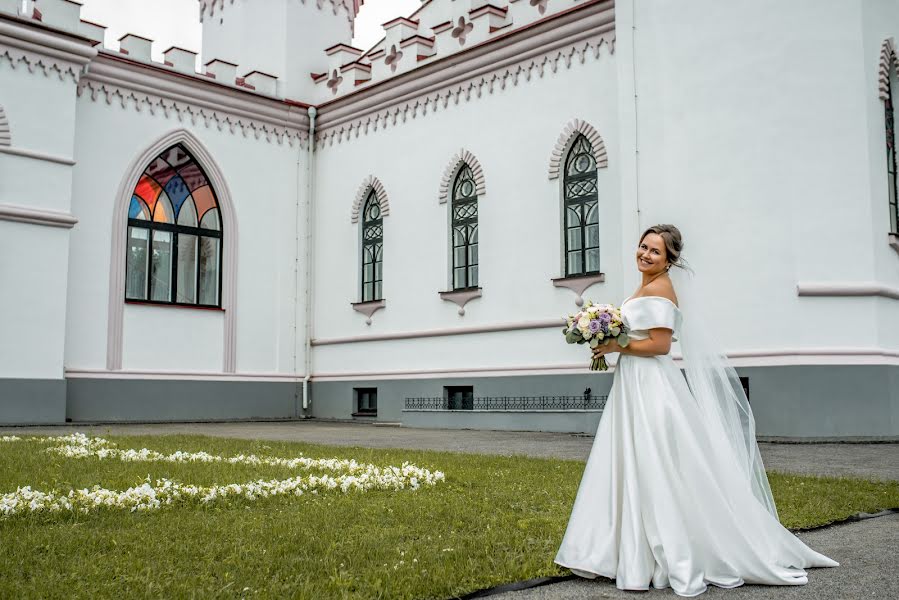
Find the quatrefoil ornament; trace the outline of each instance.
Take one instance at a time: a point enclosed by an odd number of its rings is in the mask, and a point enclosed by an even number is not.
[[[460,45],[464,45],[466,40],[466,36],[473,30],[474,26],[471,22],[467,22],[464,17],[459,17],[457,26],[452,30],[451,35],[459,40]]]
[[[396,71],[398,63],[403,58],[403,52],[398,49],[395,44],[391,46],[390,53],[386,56],[385,61],[388,66],[390,66],[392,72]]]
[[[546,10],[548,0],[530,0],[530,5],[537,7],[540,14],[544,14]]]
[[[340,76],[338,70],[334,69],[330,77],[327,82],[327,86],[335,95],[337,92],[339,87],[343,80],[342,76]]]

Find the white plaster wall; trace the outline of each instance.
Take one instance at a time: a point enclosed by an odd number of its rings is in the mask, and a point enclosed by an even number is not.
[[[66,257],[68,242],[67,230],[13,222],[0,221],[0,314],[0,378],[15,378],[58,379],[62,377],[65,322]],[[6,201],[0,190],[0,202]],[[0,163],[5,155],[0,154]]]
[[[552,286],[551,279],[561,276],[560,182],[548,179],[549,157],[566,124],[576,117],[586,120],[601,132],[610,156],[610,167],[599,172],[602,266],[608,282],[588,290],[586,297],[617,302],[628,294],[621,277],[620,197],[616,173],[618,138],[614,57],[604,48],[598,60],[592,57],[533,79],[471,99],[385,129],[317,150],[317,220],[314,338],[327,338],[553,319],[576,309],[573,292]],[[497,337],[480,335],[411,342],[383,342],[315,347],[313,355],[315,373],[397,370],[417,366],[433,368],[500,367],[535,364],[556,364],[584,360],[583,349],[566,348],[559,331],[545,330]],[[484,296],[467,304],[465,317],[457,315],[457,305],[440,300],[438,292],[449,288],[448,205],[437,203],[442,172],[462,147],[476,155],[485,172],[486,194],[479,198],[480,282]],[[371,173],[381,180],[389,197],[390,213],[384,220],[385,236],[384,291],[387,307],[375,313],[369,327],[364,316],[352,310],[349,304],[360,300],[360,225],[350,223],[351,206],[362,181]]]
[[[62,378],[66,304],[68,230],[0,220],[0,377],[31,378]],[[71,158],[74,127],[75,82],[70,76],[59,77],[54,71],[45,74],[41,64],[32,69],[17,60],[14,68],[0,45],[0,100],[10,124],[13,149]],[[72,167],[56,163],[0,153],[0,203],[37,209],[69,212]],[[43,58],[36,54],[30,57],[35,64]]]
[[[865,123],[867,94],[866,71],[873,59],[862,56],[860,2],[829,2],[825,11],[813,0],[786,3],[747,1],[724,3],[714,1],[635,3],[625,0],[616,4],[618,48],[635,48],[636,118],[627,134],[637,140],[639,156],[631,160],[637,172],[638,194],[626,196],[630,211],[640,210],[637,230],[657,222],[675,222],[685,234],[686,255],[705,280],[704,292],[714,299],[709,317],[730,350],[875,344],[877,324],[873,313],[863,310],[869,300],[796,298],[798,281],[869,281],[875,276],[875,262],[870,243],[870,212],[866,198],[869,179],[868,136]],[[829,327],[835,306],[855,309],[854,335],[848,340],[843,328]],[[760,329],[758,316],[764,315],[764,329]]]
[[[172,130],[186,127],[202,142],[217,163],[230,190],[236,214],[238,230],[236,320],[237,372],[292,372],[294,367],[295,270],[297,185],[305,186],[303,171],[298,172],[297,161],[305,158],[305,150],[228,131],[180,120],[174,115],[155,114],[90,99],[86,93],[78,101],[77,169],[75,174],[73,211],[81,221],[72,238],[66,366],[73,369],[105,369],[111,233],[114,203],[131,200],[115,196],[130,163],[147,147]],[[165,370],[195,371],[221,371],[222,319],[205,310],[155,306],[133,311],[129,305],[124,324],[124,369]],[[209,348],[206,353],[188,352],[187,348]],[[234,233],[225,223],[225,236]],[[172,355],[171,347],[185,346]],[[209,361],[218,356],[214,369]]]
[[[887,244],[887,234],[889,230],[889,216],[884,121],[884,104],[878,93],[879,58],[883,41],[889,37],[899,41],[899,4],[888,0],[875,0],[861,3],[863,41],[862,48],[862,65],[864,69],[864,87],[860,90],[865,107],[868,138],[869,176],[870,230],[869,234],[874,258],[874,280],[886,286],[899,289],[899,254]],[[884,300],[876,306],[878,343],[883,347],[895,350],[899,349],[899,302]],[[892,84],[894,103],[899,96],[899,79],[894,78]]]
[[[126,305],[124,315],[124,335],[122,367],[126,370],[150,370],[204,372],[216,373],[221,371],[223,360],[223,327],[224,315],[221,311],[139,305]]]

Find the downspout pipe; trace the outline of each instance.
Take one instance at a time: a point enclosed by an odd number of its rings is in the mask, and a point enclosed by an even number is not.
[[[309,123],[308,144],[305,231],[305,259],[306,263],[305,276],[305,345],[304,358],[305,364],[302,391],[302,405],[304,412],[309,408],[309,392],[311,376],[311,343],[313,332],[313,299],[312,290],[314,271],[314,246],[313,242],[314,216],[315,170],[314,166],[315,154],[315,137],[317,109],[311,105],[308,109]]]

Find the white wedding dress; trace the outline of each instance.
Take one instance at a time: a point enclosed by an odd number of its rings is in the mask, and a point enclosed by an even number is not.
[[[620,354],[612,387],[603,412],[566,531],[555,561],[581,577],[593,578],[599,575],[615,580],[619,590],[640,590],[671,587],[678,596],[696,596],[706,591],[708,584],[729,588],[744,584],[799,585],[807,583],[806,567],[835,567],[838,563],[804,545],[754,496],[751,484],[723,432],[709,424],[698,407],[685,378],[670,354],[646,358]],[[621,309],[632,340],[647,339],[649,328],[670,328],[678,338],[683,316],[676,305],[664,297],[644,296],[626,300]]]

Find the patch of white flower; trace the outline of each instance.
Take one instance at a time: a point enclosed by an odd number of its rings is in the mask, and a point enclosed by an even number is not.
[[[141,485],[121,491],[106,489],[99,486],[65,492],[43,492],[27,486],[0,496],[0,516],[11,516],[24,513],[88,512],[102,508],[127,509],[133,511],[152,510],[179,503],[195,502],[206,504],[222,499],[239,498],[250,500],[287,495],[300,496],[306,493],[316,494],[320,491],[339,491],[343,493],[372,490],[416,490],[423,486],[433,486],[446,478],[441,471],[430,471],[406,462],[399,466],[380,467],[345,459],[326,459],[262,457],[251,455],[224,457],[203,452],[191,453],[179,451],[168,455],[149,450],[119,449],[111,442],[102,438],[90,438],[79,432],[68,436],[39,438],[33,437],[27,441],[59,444],[48,448],[47,452],[77,459],[96,457],[101,460],[115,459],[127,462],[190,462],[277,466],[299,469],[318,469],[332,471],[335,475],[303,476],[280,480],[259,480],[239,484],[199,486],[159,479],[153,484],[149,479]],[[0,442],[23,441],[15,436],[3,436]]]

